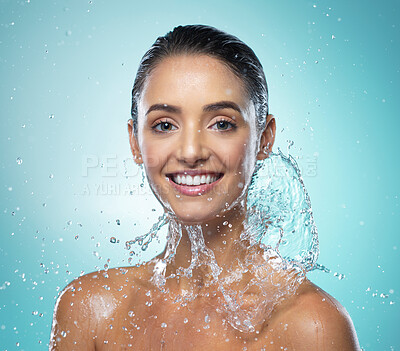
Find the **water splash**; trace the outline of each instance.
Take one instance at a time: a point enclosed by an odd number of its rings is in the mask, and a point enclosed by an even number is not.
[[[241,265],[221,280],[221,289],[224,298],[222,312],[226,314],[226,318],[232,327],[242,332],[254,332],[258,326],[261,326],[263,322],[269,318],[275,306],[286,297],[293,295],[305,277],[302,267],[285,260],[274,250],[263,245],[259,246],[256,245],[248,247],[246,256]],[[245,278],[250,275],[251,279]],[[243,245],[243,241],[239,244]]]
[[[166,282],[166,278],[165,277],[167,264],[172,262],[176,252],[178,246],[182,237],[182,229],[181,224],[176,221],[172,218],[169,218],[169,228],[164,258],[157,261],[154,266],[153,273],[152,282],[162,290],[164,291],[164,286]]]
[[[192,272],[194,268],[198,268],[202,266],[211,267],[212,280],[210,284],[215,281],[218,281],[218,277],[221,273],[221,269],[218,265],[215,258],[214,252],[205,245],[204,238],[201,226],[197,225],[195,226],[186,226],[186,230],[188,234],[190,240],[191,246],[192,259],[189,267],[185,270],[185,274],[188,278],[192,276]]]
[[[278,149],[278,154],[271,154],[269,158],[257,164],[257,168],[250,185],[247,200],[248,215],[246,233],[253,241],[260,242],[277,251],[286,260],[300,263],[308,271],[318,268],[316,264],[319,252],[319,246],[317,229],[313,217],[311,203],[297,164],[292,155],[286,156]]]
[[[148,246],[157,235],[160,229],[168,222],[168,218],[165,212],[163,215],[159,217],[157,222],[153,224],[153,225],[149,232],[141,236],[139,236],[132,240],[128,241],[127,241],[125,246],[127,250],[131,249],[133,245],[138,244],[141,248],[143,251],[147,250]]]
[[[316,263],[318,256],[318,233],[313,219],[311,204],[297,164],[291,155],[286,156],[279,150],[277,154],[273,153],[268,159],[258,163],[248,190],[247,203],[247,214],[242,235],[234,243],[234,249],[246,252],[243,258],[221,268],[217,262],[213,251],[206,246],[201,226],[186,226],[178,222],[174,216],[166,213],[160,217],[148,233],[126,243],[128,251],[135,244],[146,250],[148,246],[157,235],[161,227],[168,223],[169,227],[166,247],[164,257],[153,259],[150,263],[154,264],[152,282],[164,293],[169,293],[166,282],[181,276],[192,280],[193,288],[182,295],[175,294],[174,301],[189,303],[197,297],[196,282],[193,276],[194,272],[199,269],[207,270],[208,276],[205,286],[213,289],[217,304],[217,310],[232,327],[242,332],[253,332],[269,317],[277,303],[289,296],[293,295],[304,279],[307,271],[322,267]],[[180,267],[167,275],[167,266],[174,261],[176,251],[184,231],[187,235],[191,245],[191,261],[187,268]]]

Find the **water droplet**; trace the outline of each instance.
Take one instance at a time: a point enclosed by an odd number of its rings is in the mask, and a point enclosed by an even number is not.
[[[184,324],[188,323],[188,318],[184,318]]]
[[[53,173],[52,175],[51,173],[49,176],[50,179],[53,179],[54,177]]]
[[[129,311],[128,314],[129,317],[134,317],[135,315],[136,314],[132,311]]]
[[[120,220],[118,219],[116,219],[116,224],[119,225],[120,225]]]
[[[20,165],[22,164],[23,160],[19,157],[17,157],[16,160],[17,164]]]
[[[70,221],[67,221],[67,225],[71,225],[72,224],[72,220],[68,220]]]
[[[167,326],[167,324],[166,323],[162,323],[161,326],[162,328],[166,328]]]
[[[334,275],[336,277],[340,280],[342,280],[346,277],[345,276],[344,274],[335,272]]]
[[[50,114],[49,117],[49,119],[54,119],[55,117],[55,115],[54,114]]]
[[[115,244],[117,241],[118,240],[114,237],[111,237],[110,240],[111,243]]]
[[[142,179],[141,180],[140,187],[144,188],[142,187],[144,187],[145,179],[145,173],[143,167],[144,166],[139,167],[141,168]]]

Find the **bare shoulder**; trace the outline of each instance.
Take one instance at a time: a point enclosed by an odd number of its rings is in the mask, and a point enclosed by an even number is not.
[[[140,267],[117,268],[106,271],[100,271],[84,275],[74,280],[66,286],[60,294],[55,305],[50,345],[50,350],[94,350],[99,327],[127,300],[132,300],[132,296],[127,296],[127,292],[134,292],[136,289],[123,289],[126,287],[134,287],[135,285],[147,280],[148,269],[145,265]]]
[[[349,315],[343,306],[335,299],[327,293],[306,279],[299,288],[295,296],[286,303],[279,307],[269,326],[269,331],[274,330],[271,334],[274,343],[283,344],[291,350],[338,350],[347,351],[360,350],[355,330],[353,324]]]

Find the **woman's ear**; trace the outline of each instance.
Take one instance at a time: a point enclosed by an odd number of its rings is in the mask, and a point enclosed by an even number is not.
[[[265,128],[261,135],[260,143],[260,147],[258,152],[257,155],[257,160],[263,160],[267,158],[272,151],[272,147],[274,143],[276,130],[275,119],[273,115],[267,115]]]
[[[128,127],[129,139],[132,155],[133,153],[133,158],[136,164],[142,164],[143,162],[137,139],[134,132],[133,121],[134,120],[130,119],[128,121]]]

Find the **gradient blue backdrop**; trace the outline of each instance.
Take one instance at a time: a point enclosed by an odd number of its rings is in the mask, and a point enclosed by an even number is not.
[[[286,153],[291,143],[290,153],[297,158],[310,194],[320,237],[320,262],[331,269],[331,273],[315,272],[310,274],[311,279],[338,299],[348,310],[354,322],[362,348],[369,350],[395,350],[400,348],[399,250],[399,189],[400,109],[396,99],[400,86],[399,1],[298,0],[288,1],[147,1],[10,1],[0,0],[0,107],[1,183],[0,296],[0,350],[45,350],[48,346],[54,302],[59,291],[76,276],[101,268],[128,264],[129,253],[124,248],[125,241],[145,232],[161,212],[160,207],[149,194],[149,189],[140,187],[141,174],[131,161],[126,126],[129,116],[131,87],[140,58],[156,37],[181,24],[201,23],[212,25],[236,35],[252,47],[264,65],[270,89],[270,109],[277,119],[277,143]],[[160,239],[142,257],[149,257],[163,247]],[[111,236],[120,242],[110,243]]]

